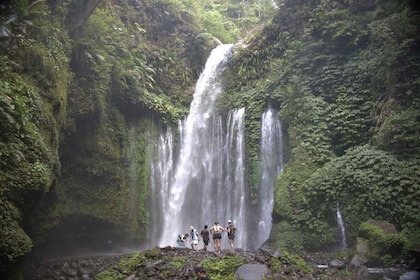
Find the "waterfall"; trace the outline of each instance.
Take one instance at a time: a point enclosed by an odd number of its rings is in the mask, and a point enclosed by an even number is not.
[[[149,139],[153,156],[151,160],[151,181],[149,207],[151,213],[148,242],[152,246],[176,246],[176,237],[189,231],[191,225],[200,231],[206,223],[210,227],[217,221],[223,226],[227,226],[227,221],[231,219],[237,228],[235,242],[235,247],[245,249],[256,249],[267,239],[272,225],[271,216],[274,201],[273,196],[274,182],[281,170],[281,128],[276,112],[271,109],[267,110],[262,117],[261,168],[261,189],[257,212],[249,202],[249,189],[246,179],[245,108],[233,109],[223,115],[218,112],[215,104],[222,91],[222,76],[228,60],[233,52],[233,45],[220,45],[213,50],[197,83],[188,116],[178,124],[178,134],[170,129],[162,130]],[[221,241],[222,249],[230,248],[225,234]],[[208,249],[213,250],[212,242]]]
[[[166,204],[169,199],[169,191],[170,183],[173,177],[173,169],[175,164],[174,147],[174,136],[171,127],[167,127],[166,131],[162,131],[162,127],[157,133],[157,137],[149,136],[149,141],[147,141],[153,145],[148,149],[156,153],[155,157],[157,160],[151,158],[151,167],[150,191],[151,195],[148,207],[152,210],[150,214],[151,215],[150,220],[152,221],[150,229],[147,231],[149,242],[156,242],[156,237],[159,237],[162,229],[163,219],[165,212]]]
[[[283,165],[283,154],[282,150],[283,146],[282,139],[282,133],[280,121],[278,117],[278,112],[269,107],[265,111],[262,116],[261,127],[260,177],[259,198],[259,222],[258,229],[259,233],[253,248],[258,247],[264,243],[268,239],[272,226],[272,219],[271,214],[273,210],[274,202],[274,191],[275,181],[282,171]]]
[[[243,127],[226,132],[227,125],[221,115],[215,110],[215,102],[222,91],[222,75],[227,62],[233,51],[233,45],[221,45],[213,50],[197,83],[190,109],[189,116],[179,124],[180,138],[180,147],[178,161],[172,160],[175,166],[165,166],[172,170],[162,172],[173,176],[153,191],[159,195],[157,207],[162,207],[158,211],[153,207],[152,212],[156,211],[158,216],[152,222],[159,222],[157,233],[159,237],[159,246],[174,245],[177,235],[188,232],[188,228],[191,224],[199,230],[207,223],[210,227],[216,220],[223,226],[229,218],[237,222],[238,228],[242,226],[245,210],[240,208],[247,204],[241,202],[245,193],[244,189],[243,177],[244,167],[244,160]],[[227,120],[230,127],[243,126],[244,110],[240,109],[229,113]],[[240,233],[237,242],[243,242]],[[230,156],[235,156],[234,161]],[[160,156],[158,161],[163,160]]]
[[[228,129],[226,136],[226,144],[224,151],[228,153],[225,157],[225,170],[228,170],[226,184],[221,190],[226,192],[226,199],[225,204],[222,208],[225,212],[221,212],[219,216],[224,221],[231,219],[234,225],[239,229],[235,235],[235,242],[237,247],[246,249],[248,246],[248,242],[246,232],[249,222],[247,210],[248,202],[246,195],[248,191],[245,181],[245,137],[244,133],[245,129],[245,107],[237,110],[233,110],[229,112],[228,123],[227,125]],[[227,217],[224,213],[228,213]]]
[[[339,205],[339,203],[337,203],[336,209],[337,223],[339,228],[339,232],[340,250],[343,250],[347,248],[345,233],[345,229],[344,224],[340,210]]]

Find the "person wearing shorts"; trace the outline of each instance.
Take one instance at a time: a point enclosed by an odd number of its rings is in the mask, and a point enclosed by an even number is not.
[[[191,248],[197,252],[198,252],[198,241],[199,243],[198,231],[193,227],[195,226],[190,226],[191,243]]]
[[[226,230],[228,234],[228,243],[230,244],[230,248],[233,250],[235,249],[234,246],[235,232],[237,229],[233,224],[231,220],[228,220],[228,224],[226,228]]]
[[[214,243],[214,252],[219,253],[221,253],[220,241],[224,228],[221,226],[220,226],[218,222],[214,222],[216,223],[210,228],[210,231],[213,237]]]

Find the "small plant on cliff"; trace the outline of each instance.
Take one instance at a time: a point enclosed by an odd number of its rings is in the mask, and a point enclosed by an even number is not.
[[[274,258],[270,260],[269,264],[269,268],[274,272],[281,272],[282,268],[282,263],[278,258]]]
[[[142,254],[139,252],[134,252],[130,258],[124,258],[120,260],[119,266],[123,269],[124,273],[130,273],[134,271],[143,263],[147,260],[144,254]]]
[[[301,271],[306,274],[310,274],[312,271],[310,267],[306,262],[305,260],[300,257],[296,255],[293,256],[293,257],[296,265],[300,270]]]
[[[304,259],[297,255],[292,255],[290,254],[286,251],[284,251],[278,258],[281,262],[285,264],[289,264],[296,265],[299,269],[302,272],[306,274],[310,274],[312,271],[310,267],[305,261]]]
[[[98,280],[122,280],[127,278],[128,277],[122,274],[118,271],[111,269],[110,269],[108,270],[103,271],[95,276],[95,279]]]
[[[184,266],[188,264],[189,264],[189,259],[186,257],[175,257],[174,259],[173,257],[171,264],[169,265],[175,269],[175,270],[179,270],[180,269]]]
[[[216,280],[223,280],[236,279],[233,274],[236,269],[240,266],[245,263],[244,259],[238,256],[234,255],[226,255],[221,259],[214,257],[209,257],[204,259],[200,264],[204,269],[211,277],[211,279]]]
[[[143,252],[136,252],[131,255],[131,257],[121,259],[117,267],[112,267],[101,272],[94,276],[96,280],[115,280],[126,279],[128,275],[134,273],[142,264],[146,262],[148,258],[147,258],[146,254],[150,251]]]

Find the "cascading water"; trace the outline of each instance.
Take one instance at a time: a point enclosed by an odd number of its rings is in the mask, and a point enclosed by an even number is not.
[[[167,182],[167,186],[160,188],[161,199],[164,210],[159,243],[160,246],[173,245],[177,235],[187,232],[191,224],[200,230],[204,224],[212,225],[217,219],[223,226],[228,219],[236,220],[238,228],[242,227],[240,218],[233,216],[240,214],[234,212],[241,208],[241,197],[233,196],[231,190],[242,187],[236,184],[234,189],[231,184],[242,183],[235,179],[238,172],[243,172],[243,159],[244,149],[241,138],[237,133],[243,133],[243,128],[234,130],[235,135],[230,135],[223,130],[225,126],[221,115],[216,112],[215,103],[222,90],[222,81],[221,77],[227,61],[233,52],[233,45],[222,45],[213,50],[197,83],[189,114],[186,120],[180,123],[181,142],[179,160],[174,168],[173,178]],[[235,125],[240,125],[244,116],[243,109],[230,113],[228,121]],[[235,150],[235,164],[231,164],[230,153]],[[237,238],[239,243],[244,242],[239,234]],[[237,147],[231,147],[229,143],[234,143]],[[245,191],[237,192],[244,196]],[[225,142],[235,138],[234,142]],[[236,204],[231,205],[234,199]],[[243,178],[242,174],[237,178]]]
[[[282,171],[283,165],[282,149],[283,149],[281,124],[278,115],[277,111],[269,107],[265,111],[262,116],[261,127],[260,177],[259,200],[260,200],[259,215],[258,219],[259,221],[258,229],[259,233],[256,238],[253,247],[259,246],[265,242],[268,238],[272,227],[272,219],[271,215],[274,204],[274,189],[275,181]]]
[[[157,160],[151,159],[151,175],[150,190],[151,196],[149,200],[149,208],[152,210],[150,219],[152,223],[148,232],[147,231],[149,241],[154,244],[157,242],[156,238],[160,236],[162,230],[162,226],[164,222],[163,218],[165,213],[166,206],[165,204],[169,199],[168,197],[170,184],[173,177],[173,169],[175,164],[174,151],[174,137],[170,126],[164,131],[158,131],[158,136],[154,138],[150,136],[149,142],[155,146],[150,149],[156,154]]]
[[[154,145],[155,160],[151,160],[151,197],[150,202],[151,222],[149,238],[151,246],[176,246],[176,236],[187,232],[191,224],[200,231],[205,223],[211,227],[216,220],[224,227],[230,218],[238,229],[236,233],[235,246],[242,249],[257,248],[267,239],[270,232],[274,182],[278,175],[280,169],[278,161],[263,155],[261,164],[262,190],[258,213],[250,213],[249,190],[246,182],[245,165],[245,108],[231,110],[225,117],[218,113],[214,105],[222,90],[222,75],[227,62],[233,52],[233,45],[222,45],[213,50],[198,81],[188,117],[179,123],[179,140],[175,140],[171,130],[162,131],[157,138],[148,140]],[[272,139],[281,139],[277,114],[270,109],[262,119],[262,154],[266,155],[281,154],[281,142]],[[226,236],[222,240],[222,248],[228,248]],[[263,226],[264,234],[259,229],[254,232],[248,229],[257,229]],[[176,152],[175,144],[179,141],[179,149]],[[276,145],[276,150],[270,147]]]
[[[336,209],[337,223],[339,228],[339,232],[340,250],[343,250],[347,248],[345,233],[345,229],[344,224],[340,210],[339,205],[339,203],[337,203]]]

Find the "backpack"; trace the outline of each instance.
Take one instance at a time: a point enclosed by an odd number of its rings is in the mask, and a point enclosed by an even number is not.
[[[192,229],[194,230],[191,230],[191,239],[194,240],[198,240],[198,231],[196,229]]]
[[[229,225],[228,228],[229,228],[228,237],[229,238],[231,239],[235,238],[235,227],[233,225]]]

